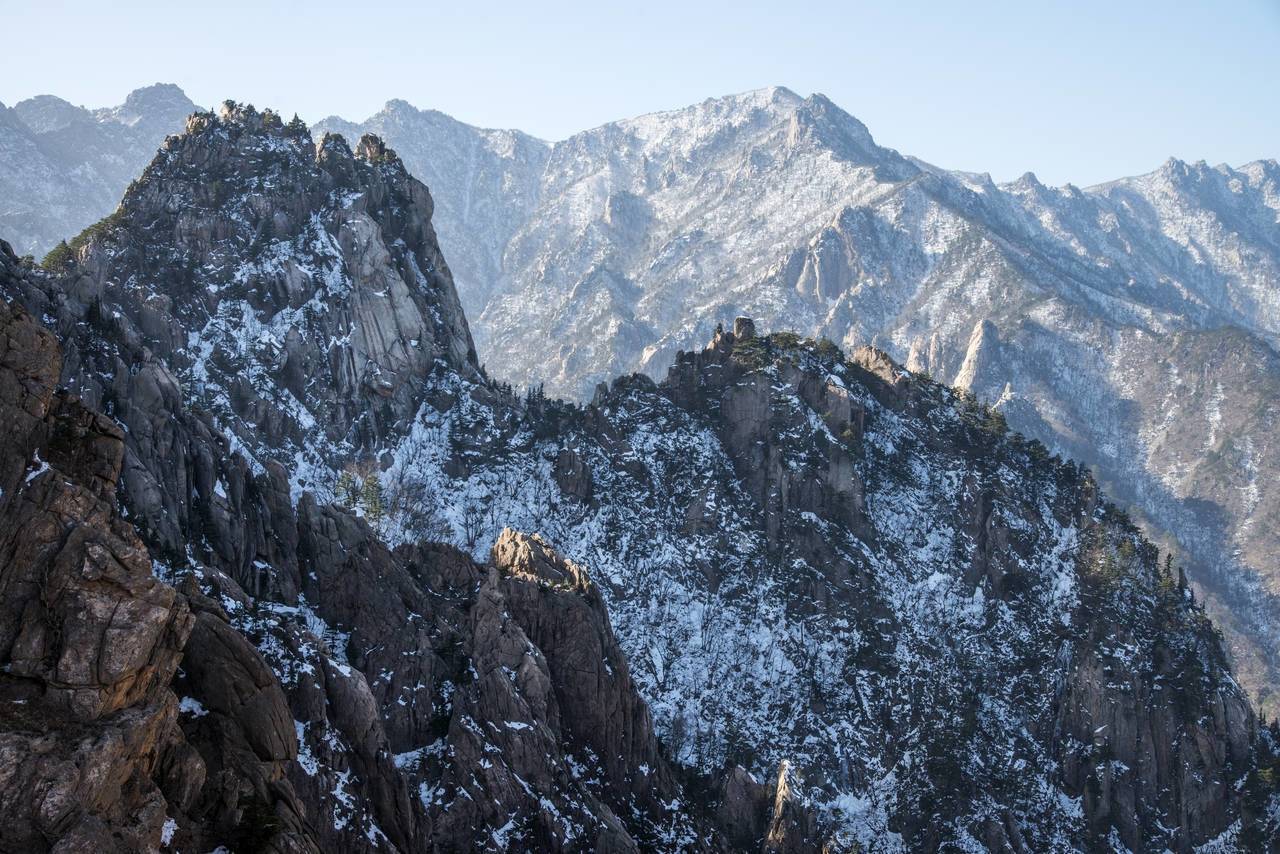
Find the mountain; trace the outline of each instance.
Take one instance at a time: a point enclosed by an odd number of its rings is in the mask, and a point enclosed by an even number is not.
[[[1280,262],[1280,165],[1266,160],[1236,168],[1170,161],[1154,173],[1085,190],[1045,187],[1030,174],[999,187],[986,176],[949,172],[876,144],[865,126],[820,95],[805,98],[777,87],[602,126],[517,157],[486,144],[492,131],[465,130],[396,101],[359,128],[376,128],[441,199],[466,200],[465,211],[500,205],[499,185],[522,188],[501,227],[442,206],[437,224],[473,323],[479,355],[494,375],[520,385],[543,383],[550,393],[588,400],[597,383],[633,369],[661,376],[679,350],[699,347],[726,316],[751,315],[761,327],[829,338],[847,348],[873,343],[911,369],[966,388],[1004,412],[1011,425],[1061,455],[1088,463],[1111,493],[1186,563],[1227,637],[1241,680],[1270,715],[1280,709],[1280,575],[1274,434]],[[487,151],[477,180],[462,163],[442,167],[432,152]]]
[[[131,92],[121,106],[90,111],[48,94],[24,100],[10,108],[0,105],[0,230],[19,253],[41,257],[64,239],[68,239],[112,211],[129,183],[148,164],[166,135],[181,130],[187,116],[198,108],[173,84],[157,84]]]
[[[303,124],[229,102],[169,139],[112,215],[40,270],[1,250],[0,412],[14,437],[0,463],[0,751],[0,815],[21,846],[279,850],[954,850],[1255,850],[1277,839],[1276,732],[1261,725],[1229,670],[1219,636],[1179,572],[1102,496],[1090,474],[1008,429],[1001,410],[903,368],[882,351],[759,331],[746,317],[675,358],[661,383],[635,373],[600,387],[588,405],[514,391],[483,370],[433,224],[433,198],[379,137],[313,139]]]
[[[561,850],[703,849],[719,838],[713,824],[686,809],[680,781],[664,758],[591,579],[536,538],[505,532],[483,565],[447,546],[427,543],[390,550],[352,512],[290,493],[288,478],[315,461],[286,455],[303,441],[293,429],[303,419],[311,451],[373,447],[404,429],[436,369],[457,380],[479,378],[470,339],[430,225],[431,196],[375,138],[364,137],[354,152],[338,137],[314,145],[304,125],[231,105],[221,115],[196,114],[131,187],[119,210],[67,258],[61,278],[29,268],[0,246],[0,286],[6,292],[2,415],[15,430],[4,460],[0,712],[5,768],[1,783],[6,848],[127,850],[372,851],[532,846]],[[59,331],[49,334],[18,302]],[[257,457],[268,448],[290,465]],[[275,330],[286,347],[270,355]],[[121,287],[121,274],[148,286]]]
[[[449,188],[447,192],[435,194],[436,211],[433,219],[445,246],[449,247],[452,268],[457,281],[466,283],[459,292],[469,316],[478,316],[504,272],[503,251],[514,234],[527,223],[539,198],[539,180],[550,153],[549,144],[518,131],[474,128],[437,111],[419,111],[402,100],[391,100],[380,112],[358,126],[333,116],[316,123],[317,132],[331,131],[356,139],[366,132],[399,142],[398,154],[412,165],[412,173],[429,187]]]

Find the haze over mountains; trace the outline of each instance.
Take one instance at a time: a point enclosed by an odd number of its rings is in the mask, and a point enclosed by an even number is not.
[[[1014,426],[1065,456],[1094,465],[1115,494],[1177,540],[1195,576],[1213,590],[1212,610],[1230,636],[1240,674],[1266,709],[1274,712],[1280,635],[1276,473],[1276,344],[1280,321],[1280,166],[1269,160],[1234,168],[1169,160],[1153,173],[1088,189],[1043,187],[1032,175],[999,187],[983,176],[948,172],[878,145],[861,123],[825,99],[771,88],[610,124],[549,145],[513,131],[481,131],[397,100],[360,125],[330,119],[316,125],[349,133],[376,131],[429,183],[439,200],[436,220],[473,325],[480,357],[497,376],[583,399],[600,379],[636,368],[660,375],[679,349],[695,349],[721,318],[744,312],[768,328],[825,336],[845,346],[875,342],[911,368],[973,391],[1001,408]]]
[[[69,238],[111,212],[118,203],[126,186],[141,172],[167,134],[177,132],[196,107],[176,85],[158,84],[130,92],[124,103],[116,107],[88,110],[51,95],[36,96],[8,108],[0,103],[0,231],[19,253],[41,257],[62,239]]]
[[[900,366],[874,347],[852,350],[735,320],[655,382],[641,374],[617,377],[583,406],[513,389],[483,371],[433,222],[433,197],[380,138],[313,137],[303,123],[231,103],[191,117],[130,186],[118,210],[40,268],[0,247],[0,420],[10,437],[0,459],[0,825],[19,850],[367,851],[478,850],[624,851],[1258,850],[1280,834],[1279,729],[1261,725],[1228,669],[1220,639],[1178,572],[1102,495],[1089,473],[1008,429],[1000,411]]]
[[[861,123],[825,99],[773,88],[605,125],[552,144],[512,130],[484,130],[396,100],[360,125],[332,117],[316,124],[354,138],[366,130],[380,134],[434,192],[435,219],[482,361],[492,374],[520,386],[542,382],[549,393],[589,399],[596,383],[632,369],[660,375],[679,349],[698,348],[723,318],[748,313],[764,328],[823,335],[847,347],[874,342],[911,368],[971,390],[1004,411],[1011,425],[1069,458],[1092,464],[1114,495],[1152,523],[1209,592],[1209,607],[1228,637],[1239,676],[1265,711],[1280,711],[1272,687],[1280,683],[1280,500],[1275,442],[1280,288],[1280,168],[1271,160],[1234,168],[1169,161],[1153,173],[1088,189],[1043,187],[1032,175],[998,187],[982,176],[948,172],[878,145]],[[9,182],[15,245],[39,253],[109,210],[130,176],[192,105],[172,86],[133,92],[123,107],[90,113],[45,96],[0,113],[0,152],[16,152],[0,180]]]

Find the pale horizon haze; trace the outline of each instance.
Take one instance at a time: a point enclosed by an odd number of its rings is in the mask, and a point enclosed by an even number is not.
[[[392,2],[378,4],[227,2],[215,6],[146,2],[0,2],[10,36],[0,60],[0,102],[9,105],[38,94],[52,94],[89,108],[118,105],[132,89],[158,82],[176,82],[195,103],[207,106],[232,98],[316,121],[332,114],[360,122],[395,97],[485,127],[514,127],[552,141],[615,119],[685,106],[707,98],[780,84],[806,96],[819,91],[866,124],[879,143],[947,168],[988,173],[1002,182],[1032,170],[1045,183],[1087,185],[1153,170],[1169,157],[1235,165],[1280,154],[1280,0],[1226,0],[1220,3],[941,3],[674,3],[661,0],[640,6],[564,3],[486,5]]]

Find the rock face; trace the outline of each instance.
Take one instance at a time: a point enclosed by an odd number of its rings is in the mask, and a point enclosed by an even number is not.
[[[757,333],[741,321],[699,353],[681,354],[661,385],[640,376],[620,379],[582,410],[530,396],[513,415],[486,388],[461,385],[447,408],[426,412],[422,430],[398,448],[386,478],[423,477],[423,492],[447,496],[442,509],[460,544],[487,542],[501,524],[537,529],[601,577],[621,644],[671,757],[707,775],[738,765],[710,801],[738,829],[733,845],[791,850],[820,838],[904,850],[939,850],[971,837],[996,850],[1050,850],[1159,844],[1180,851],[1211,841],[1234,846],[1233,816],[1247,812],[1241,794],[1263,744],[1247,700],[1230,676],[1215,633],[1185,587],[1121,513],[1102,501],[1089,475],[1008,430],[1000,412],[902,369],[882,352],[865,348],[846,359],[831,344]],[[558,464],[566,447],[590,474],[594,497],[583,503]],[[483,495],[484,515],[476,520],[468,496]],[[756,824],[735,816],[740,804],[752,805]]]
[[[679,354],[661,384],[638,374],[613,381],[585,408],[502,386],[479,369],[455,291],[431,227],[431,197],[378,138],[312,140],[301,126],[232,103],[170,140],[119,208],[53,276],[25,269],[8,255],[0,292],[51,326],[63,348],[62,364],[4,387],[32,425],[52,410],[23,402],[60,382],[112,420],[119,480],[97,452],[100,416],[74,416],[42,459],[86,470],[101,502],[115,496],[150,553],[156,596],[173,596],[190,637],[144,643],[185,657],[167,678],[151,654],[123,658],[139,675],[91,696],[89,705],[181,697],[165,758],[145,764],[182,850],[747,850],[942,849],[1085,850],[1105,847],[1242,850],[1273,833],[1272,735],[1258,726],[1209,622],[1177,576],[1078,466],[1007,430],[1002,413],[902,368],[883,352],[768,334],[745,316],[699,351]],[[59,693],[44,631],[20,650],[22,667]],[[615,200],[613,221],[644,215],[632,199]],[[31,467],[22,460],[4,470],[16,488]]]
[[[1277,314],[1277,165],[1270,160],[1232,168],[1170,161],[1150,174],[1086,189],[1045,187],[1030,174],[999,187],[983,176],[947,172],[878,145],[862,124],[826,100],[773,88],[605,125],[551,145],[516,131],[478,129],[397,100],[360,125],[330,117],[316,126],[354,139],[376,132],[403,156],[410,171],[435,189],[435,217],[483,358],[499,378],[584,400],[599,382],[638,368],[659,377],[680,350],[700,346],[719,322],[745,311],[765,330],[792,330],[830,338],[848,348],[874,343],[906,366],[971,390],[1003,411],[1012,426],[1059,454],[1090,464],[1115,499],[1133,508],[1152,537],[1177,551],[1225,635],[1238,677],[1270,717],[1280,711],[1280,619],[1274,454]],[[45,95],[0,112],[0,195],[12,201],[0,233],[37,256],[107,212],[162,139],[193,108],[174,86],[156,86],[134,92],[122,107],[90,112]],[[254,416],[287,432],[289,407],[274,403]],[[298,357],[272,357],[297,382],[311,367]],[[395,378],[369,374],[370,389],[388,393]]]
[[[91,111],[50,95],[37,96],[7,108],[0,104],[0,196],[6,200],[0,219],[0,232],[19,253],[41,258],[63,240],[68,240],[112,211],[125,189],[150,161],[166,135],[180,131],[187,116],[196,109],[176,85],[158,84],[131,92],[123,105]]]
[[[295,513],[287,504],[271,533],[292,540],[302,587],[291,603],[252,598],[220,570],[192,560],[177,589],[154,577],[147,549],[115,507],[125,436],[112,420],[55,391],[63,357],[56,339],[17,305],[0,303],[0,420],[10,430],[0,487],[0,647],[4,669],[0,681],[0,806],[6,824],[2,850],[210,850],[222,843],[238,850],[318,851],[522,848],[618,851],[720,849],[719,833],[687,805],[680,780],[659,749],[647,708],[630,679],[599,593],[584,572],[537,539],[507,531],[486,568],[446,546],[421,545],[390,552],[364,522],[304,495]],[[0,275],[7,293],[42,293],[49,285],[0,246]]]
[[[1273,446],[1280,267],[1280,166],[1268,160],[1233,168],[1172,160],[1150,174],[1087,189],[1045,187],[1031,174],[999,187],[986,177],[944,171],[876,144],[864,125],[819,95],[808,98],[777,88],[714,99],[687,108],[615,122],[539,148],[516,132],[480,131],[396,101],[361,126],[328,119],[319,126],[380,132],[442,201],[439,224],[483,358],[494,375],[519,385],[545,382],[548,392],[586,401],[597,383],[633,369],[661,376],[679,350],[700,347],[718,323],[746,311],[765,329],[827,337],[849,349],[872,343],[908,367],[965,387],[1002,410],[1016,429],[1096,469],[1113,497],[1140,512],[1150,532],[1178,550],[1225,632],[1241,680],[1272,717],[1280,671],[1275,482],[1280,463]],[[502,219],[476,214],[498,209]]]
[[[123,307],[124,338],[141,340],[194,387],[191,401],[221,419],[248,422],[277,455],[318,433],[359,450],[385,440],[415,413],[423,393],[414,383],[438,362],[459,374],[475,370],[474,348],[431,224],[432,201],[424,185],[408,176],[398,158],[374,137],[363,137],[353,152],[341,137],[327,136],[315,144],[300,123],[285,125],[276,114],[228,104],[219,116],[198,113],[189,120],[188,133],[168,140],[160,155],[129,191],[91,251],[72,262],[75,302],[60,305],[59,324],[81,317],[104,298]],[[104,366],[100,362],[68,363],[63,379],[90,399],[100,393],[93,382]],[[274,398],[261,398],[259,376],[270,379],[279,392]],[[318,335],[309,339],[286,333],[302,323]],[[145,233],[151,243],[147,251],[131,241]],[[127,294],[129,281],[142,285],[137,295]]]
[[[41,851],[60,840],[64,850],[141,850],[159,846],[171,787],[162,769],[182,754],[185,742],[177,725],[177,701],[169,687],[193,621],[182,597],[152,576],[146,548],[116,509],[114,491],[124,450],[118,426],[56,391],[60,354],[56,339],[19,307],[0,303],[0,422],[6,430],[0,487],[0,769],[0,812],[5,850]],[[0,277],[10,278],[15,262],[7,244],[0,244]]]
[[[510,238],[526,223],[539,198],[539,178],[550,154],[549,144],[518,131],[477,129],[434,110],[420,111],[402,100],[392,100],[378,113],[359,125],[331,116],[314,125],[315,133],[334,132],[353,140],[368,132],[390,141],[411,168],[412,174],[430,187],[447,189],[435,197],[436,211],[433,220],[449,258],[454,275],[461,284],[460,295],[468,317],[478,318],[494,286],[504,276],[503,253]]]
[[[431,197],[375,139],[362,140],[354,152],[337,136],[313,144],[304,127],[283,124],[275,114],[229,105],[221,117],[196,113],[185,135],[172,138],[91,243],[67,263],[61,284],[27,287],[23,296],[68,342],[61,382],[119,420],[127,431],[124,488],[136,524],[148,531],[166,563],[181,565],[191,549],[256,595],[268,584],[290,598],[299,590],[293,536],[275,533],[291,515],[290,497],[318,487],[332,495],[333,481],[311,473],[329,471],[332,461],[372,452],[406,431],[427,390],[421,379],[437,369],[465,377],[478,374],[470,336],[430,224]],[[255,562],[277,567],[271,574],[257,571]]]

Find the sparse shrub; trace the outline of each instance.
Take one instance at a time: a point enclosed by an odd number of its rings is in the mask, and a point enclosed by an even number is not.
[[[53,272],[65,270],[74,258],[74,254],[64,239],[45,255],[41,263],[42,267],[46,270]]]
[[[74,260],[79,251],[91,241],[106,240],[114,236],[124,221],[123,210],[118,210],[88,227],[69,241],[62,241],[44,257],[40,265],[45,269],[52,272],[64,271]]]
[[[1003,437],[1009,430],[1006,418],[1002,412],[992,407],[985,407],[982,425],[983,430],[997,437]]]
[[[769,336],[771,343],[782,349],[793,349],[800,345],[800,337],[795,333],[788,331],[776,332]]]
[[[747,370],[758,370],[763,368],[771,362],[771,356],[766,339],[754,337],[736,341],[734,347],[734,356]]]
[[[349,462],[339,474],[334,493],[336,501],[349,509],[357,510],[375,526],[381,521],[384,514],[383,495],[376,462],[370,458]]]
[[[384,518],[385,512],[382,484],[376,474],[367,475],[362,485],[360,497],[360,505],[365,517],[375,528],[379,527]]]
[[[309,135],[309,130],[306,124],[295,113],[293,117],[284,128],[285,136],[296,137],[305,137]]]
[[[839,346],[829,339],[825,337],[820,337],[814,343],[814,349],[817,355],[825,360],[828,359],[838,362],[844,360],[844,355]]]

